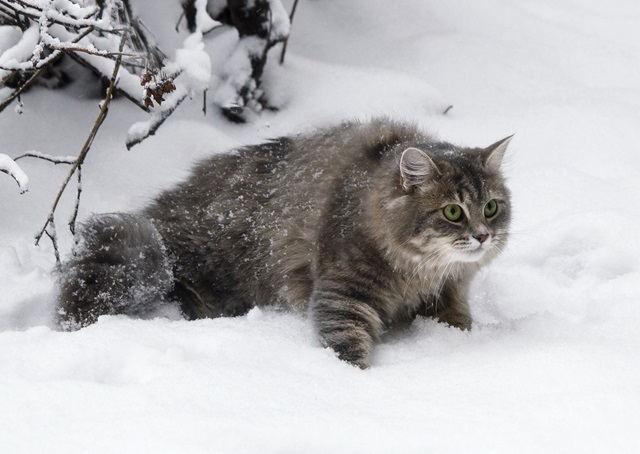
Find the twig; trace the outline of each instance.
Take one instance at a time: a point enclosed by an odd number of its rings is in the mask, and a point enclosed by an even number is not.
[[[284,64],[285,56],[288,42],[290,34],[290,30],[288,35],[284,40],[280,58],[280,65]],[[295,12],[297,7],[298,1],[299,0],[294,0],[294,1],[291,12],[289,18],[290,25],[292,24]]]
[[[57,165],[60,164],[66,164],[70,165],[74,164],[77,158],[69,156],[68,157],[58,156],[54,156],[43,153],[36,151],[30,151],[32,152],[27,152],[22,155],[18,157],[14,158],[14,162],[27,157],[35,158],[51,162]]]
[[[17,89],[8,97],[0,103],[0,113],[8,106],[12,103],[14,99],[20,96],[36,79],[44,68],[43,66],[34,72],[34,73],[28,80]]]
[[[275,43],[271,41],[271,37],[273,28],[273,13],[270,7],[268,10],[269,20],[269,26],[266,37],[265,42],[265,46],[263,49],[261,60],[261,65],[263,68],[266,63],[268,52]],[[257,85],[259,85],[258,80],[256,80]],[[255,78],[258,79],[259,77]]]
[[[136,32],[132,38],[132,45],[136,51],[142,50],[147,57],[152,59],[155,66],[162,66],[162,63],[168,56],[161,50],[156,41],[155,37],[151,31],[141,19],[137,17],[133,18],[129,17],[128,20],[132,28]]]
[[[36,236],[36,245],[38,245],[42,237],[46,232],[48,227],[53,221],[53,216],[56,210],[62,195],[68,184],[71,178],[76,171],[82,164],[98,131],[107,115],[109,106],[116,84],[116,79],[120,66],[122,57],[119,54],[116,59],[109,86],[104,100],[101,104],[101,108],[97,118],[89,134],[77,159],[70,170],[61,187],[54,201],[49,217],[41,230]],[[119,52],[123,50],[125,43],[126,34],[123,34],[120,41]]]
[[[80,165],[77,170],[78,179],[77,184],[77,193],[74,211],[69,223],[69,229],[74,237],[76,233],[76,222],[79,210],[81,196],[82,190],[82,166]]]
[[[129,151],[134,146],[140,143],[148,137],[155,134],[157,130],[175,110],[188,96],[188,92],[186,91],[176,96],[178,97],[173,102],[170,108],[162,109],[153,114],[153,117],[149,121],[141,122],[134,124],[130,130],[130,136],[133,129],[138,128],[143,130],[142,132],[138,132],[127,138],[126,146]]]
[[[49,225],[51,233],[47,227],[44,233],[49,237],[52,242],[54,250],[54,253],[57,265],[60,265],[61,261],[58,247],[57,236],[57,232],[55,227],[55,223],[53,218],[53,214],[52,212],[49,221]]]
[[[175,29],[176,33],[179,33],[179,26],[185,16],[185,15],[184,8],[181,14],[178,19],[177,24],[176,22]]]
[[[66,46],[62,46],[54,45],[49,43],[45,45],[50,49],[59,51],[81,53],[102,57],[120,57],[143,58],[137,54],[126,53],[118,52],[114,52],[95,50],[90,49],[79,46],[80,47]]]
[[[203,115],[206,116],[207,114],[207,93],[208,89],[204,89],[203,92]]]
[[[43,66],[35,70],[35,71],[27,81],[26,81],[19,87],[8,97],[0,103],[0,113],[8,106],[12,103],[14,99],[18,97],[28,88],[32,85],[40,74],[47,66]],[[56,57],[49,61],[52,62],[58,59],[63,54],[59,53]]]

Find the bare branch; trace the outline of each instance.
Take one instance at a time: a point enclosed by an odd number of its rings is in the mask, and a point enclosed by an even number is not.
[[[44,67],[36,70],[32,76],[18,88],[8,97],[0,103],[0,113],[8,106],[13,102],[13,100],[20,96],[25,90],[33,84],[37,78]]]
[[[76,171],[83,163],[94,139],[97,133],[108,113],[108,108],[114,92],[118,70],[119,72],[122,57],[119,55],[116,60],[108,89],[105,98],[101,104],[101,108],[98,116],[93,126],[77,159],[70,170],[59,191],[55,199],[48,219],[44,226],[36,236],[36,245],[38,245],[40,240],[47,230],[47,227],[52,223],[54,214],[56,210],[62,195],[68,184],[71,178]],[[125,44],[126,34],[123,34],[120,43],[119,51],[121,52]]]
[[[53,212],[49,219],[49,224],[44,233],[49,237],[52,242],[54,250],[55,259],[58,266],[62,263],[61,262],[58,245],[57,237],[57,233],[53,216]]]
[[[284,64],[285,57],[289,36],[287,36],[284,41],[280,57],[280,62],[279,60],[280,65]],[[290,24],[294,23],[293,22],[293,19],[295,14],[298,2],[298,0],[294,0],[294,1],[291,12],[289,18]]]
[[[81,196],[82,190],[82,166],[78,166],[77,173],[78,178],[77,183],[77,193],[75,202],[74,211],[71,218],[69,222],[69,227],[71,232],[75,237],[76,229],[76,222],[79,210]]]

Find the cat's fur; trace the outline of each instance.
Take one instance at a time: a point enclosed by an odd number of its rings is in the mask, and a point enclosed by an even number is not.
[[[189,179],[164,193],[140,213],[96,215],[84,225],[79,246],[64,267],[60,282],[60,307],[64,325],[80,327],[94,322],[102,314],[142,315],[164,301],[179,301],[184,315],[193,318],[242,315],[255,305],[278,305],[299,309],[309,308],[320,340],[345,360],[362,368],[369,366],[373,347],[382,333],[393,326],[411,321],[418,314],[433,316],[443,322],[466,330],[472,326],[466,297],[469,281],[478,269],[497,255],[507,240],[510,213],[509,194],[500,166],[509,138],[484,149],[458,147],[435,140],[409,124],[380,119],[365,123],[351,122],[305,135],[285,137],[200,161]],[[456,203],[465,211],[460,222],[445,219],[443,207]],[[488,219],[482,210],[491,198],[498,202],[498,212]]]

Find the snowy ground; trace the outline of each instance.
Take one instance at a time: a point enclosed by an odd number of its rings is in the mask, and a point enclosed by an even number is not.
[[[640,3],[632,0],[448,1],[397,0],[392,9],[386,0],[318,0],[299,3],[285,66],[269,68],[266,85],[283,109],[245,126],[231,126],[217,115],[201,116],[199,99],[186,106],[151,138],[128,153],[124,148],[125,131],[144,116],[124,100],[116,100],[85,164],[82,218],[94,212],[140,208],[159,190],[184,177],[193,159],[237,145],[353,117],[387,114],[414,120],[448,141],[482,146],[515,132],[508,166],[516,216],[510,248],[473,286],[472,305],[477,327],[468,334],[420,319],[409,330],[391,335],[376,351],[371,370],[362,371],[341,362],[319,346],[304,315],[255,309],[244,317],[190,322],[161,318],[143,321],[110,316],[81,331],[63,334],[53,326],[53,253],[47,241],[35,248],[32,237],[42,224],[66,170],[41,161],[20,162],[30,178],[30,191],[22,196],[12,179],[0,174],[0,444],[2,452],[207,452],[638,452],[640,448],[640,237]],[[35,90],[24,97],[24,115],[6,112],[0,116],[0,152],[14,157],[31,148],[58,155],[77,154],[97,114],[97,98],[87,97],[79,84],[64,92]],[[229,32],[208,44],[215,64],[234,40]],[[147,17],[151,27],[179,2],[167,2]],[[72,207],[72,193],[64,199],[58,225],[63,225]],[[71,240],[60,227],[63,252],[68,253]],[[179,42],[169,27],[159,40]]]

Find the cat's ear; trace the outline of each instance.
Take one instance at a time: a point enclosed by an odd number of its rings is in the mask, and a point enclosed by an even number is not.
[[[440,171],[430,157],[423,151],[417,148],[411,147],[403,151],[400,161],[400,169],[402,184],[403,188],[407,191],[413,187],[418,186],[423,183],[431,176],[440,174]]]
[[[509,144],[514,135],[511,135],[491,145],[484,150],[483,151],[483,155],[484,165],[488,168],[494,170],[499,170],[502,164],[503,158]]]

